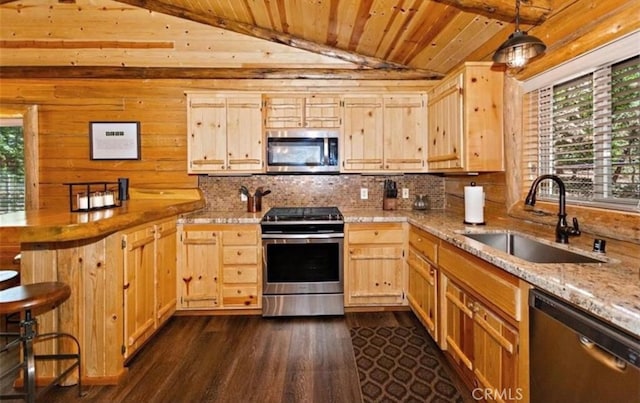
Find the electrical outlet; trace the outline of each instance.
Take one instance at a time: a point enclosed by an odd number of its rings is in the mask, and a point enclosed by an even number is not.
[[[360,191],[360,198],[363,200],[368,199],[368,189],[366,188],[361,188]]]
[[[240,194],[240,197],[241,201],[246,202],[247,200],[247,196],[244,194]]]
[[[409,198],[409,189],[407,188],[402,188],[402,198],[405,199]]]

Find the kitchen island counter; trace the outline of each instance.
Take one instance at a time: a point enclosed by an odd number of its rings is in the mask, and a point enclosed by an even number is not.
[[[23,243],[58,242],[74,241],[106,236],[117,231],[156,220],[200,209],[206,205],[199,189],[169,190],[154,190],[130,189],[131,199],[123,202],[121,206],[117,207],[86,212],[74,212],[50,209],[22,211],[0,215],[0,240]]]
[[[489,220],[486,226],[465,225],[459,214],[448,213],[441,210],[417,211],[347,210],[342,212],[346,223],[387,222],[398,222],[407,221],[447,242],[456,246],[526,281],[535,287],[568,301],[581,308],[635,335],[640,337],[640,259],[612,252],[615,248],[612,240],[608,246],[610,251],[604,256],[589,251],[592,238],[585,234],[576,238],[571,238],[570,245],[555,245],[594,257],[607,259],[606,263],[584,264],[548,264],[532,263],[484,245],[464,236],[462,232],[477,232],[510,230],[537,237],[554,244],[554,229],[548,226],[526,222],[506,217]]]

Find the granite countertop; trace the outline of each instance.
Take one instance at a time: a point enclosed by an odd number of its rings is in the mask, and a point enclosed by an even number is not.
[[[640,260],[608,253],[604,256],[591,252],[583,245],[591,240],[584,239],[578,242],[572,237],[570,245],[560,245],[555,243],[553,229],[539,224],[529,223],[509,218],[497,218],[483,226],[471,226],[463,224],[462,216],[437,210],[429,210],[422,212],[407,210],[386,211],[380,210],[342,210],[346,223],[403,222],[408,222],[526,281],[535,287],[561,298],[635,335],[640,337]],[[537,240],[598,258],[608,260],[604,263],[586,264],[548,264],[532,263],[507,254],[463,236],[461,232],[476,232],[499,231],[509,229],[527,236],[535,236]],[[203,211],[180,216],[179,223],[198,224],[258,224],[264,213],[225,212]],[[573,244],[583,243],[578,247]]]
[[[342,211],[346,223],[367,222],[399,222],[406,221],[524,280],[537,288],[559,297],[635,335],[640,337],[640,259],[631,259],[609,253],[605,256],[591,252],[586,248],[569,245],[560,245],[554,242],[554,231],[547,226],[505,218],[498,219],[483,226],[471,226],[463,224],[462,218],[458,215],[435,210],[423,212],[362,210],[364,211]],[[607,263],[583,264],[548,264],[532,263],[507,254],[466,237],[460,232],[477,232],[500,231],[506,229],[526,235],[535,236],[537,240],[601,259],[607,259]]]

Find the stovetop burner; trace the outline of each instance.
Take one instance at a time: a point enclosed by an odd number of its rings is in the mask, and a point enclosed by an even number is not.
[[[263,216],[263,221],[267,221],[271,222],[276,221],[280,222],[285,221],[296,221],[300,222],[317,221],[343,221],[343,216],[337,207],[306,207],[302,208],[294,207],[273,207]]]

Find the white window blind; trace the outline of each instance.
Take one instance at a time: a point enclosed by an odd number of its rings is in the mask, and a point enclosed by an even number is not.
[[[523,159],[524,185],[527,190],[534,179],[540,174],[553,174],[559,176],[565,183],[568,201],[581,204],[604,206],[608,208],[628,210],[638,209],[640,200],[640,56],[636,55],[623,61],[601,67],[592,72],[552,86],[548,86],[526,93],[524,103],[524,126]],[[557,200],[557,188],[551,181],[543,181],[538,194],[540,199],[547,198]]]
[[[15,211],[25,210],[25,181],[24,158],[24,146],[22,124],[21,119],[0,119],[0,195],[0,214]]]

